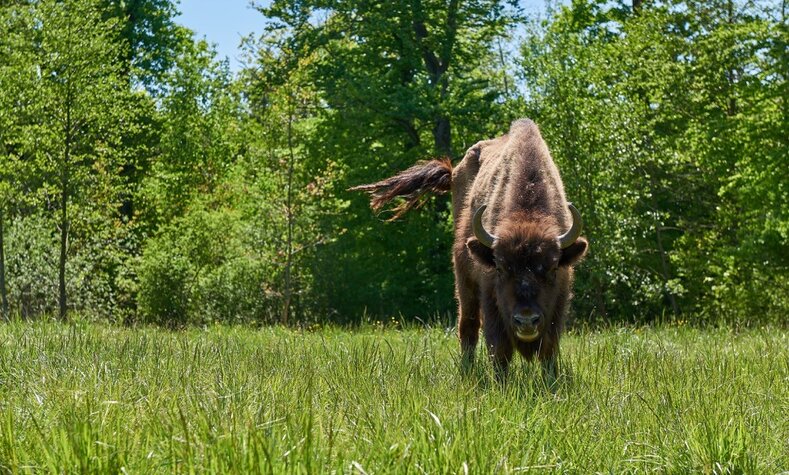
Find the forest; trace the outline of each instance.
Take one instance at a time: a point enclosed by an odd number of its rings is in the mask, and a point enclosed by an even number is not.
[[[786,0],[579,0],[548,4],[543,15],[527,15],[517,0],[277,0],[256,6],[260,28],[240,45],[246,65],[236,74],[205,40],[178,23],[176,0],[0,0],[0,291],[3,319],[76,318],[131,324],[150,323],[173,327],[214,323],[350,324],[366,321],[451,319],[456,310],[451,262],[452,224],[448,195],[431,198],[401,219],[389,222],[392,212],[372,213],[365,196],[348,188],[382,179],[421,160],[445,156],[457,163],[474,143],[506,133],[512,120],[528,116],[538,124],[563,177],[568,197],[582,213],[591,250],[577,270],[572,315],[576,322],[680,322],[747,325],[784,324],[789,306],[789,128],[788,112],[789,36]]]

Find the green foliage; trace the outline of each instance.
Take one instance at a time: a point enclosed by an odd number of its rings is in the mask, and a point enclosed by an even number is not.
[[[581,1],[558,10],[552,22],[533,28],[523,49],[528,92],[526,108],[542,127],[562,170],[569,196],[583,211],[591,241],[591,256],[578,273],[577,307],[581,315],[652,319],[665,312],[690,313],[709,319],[725,318],[751,322],[782,317],[787,308],[785,284],[789,270],[786,260],[786,214],[774,199],[786,199],[786,176],[777,171],[786,151],[785,85],[785,66],[772,52],[783,34],[769,13],[732,1],[705,3],[651,3],[634,15],[602,2]]]
[[[97,314],[110,315],[113,303],[104,278],[99,286],[92,285],[93,277],[113,272],[113,263],[124,259],[107,258],[108,254],[117,254],[118,232],[117,209],[122,181],[119,173],[123,155],[120,151],[124,129],[117,124],[133,123],[135,119],[133,97],[120,79],[118,64],[114,63],[121,45],[115,41],[116,22],[104,20],[98,1],[73,0],[65,2],[48,1],[12,4],[3,7],[4,27],[8,27],[8,65],[2,69],[3,81],[10,87],[2,92],[3,102],[13,104],[15,112],[8,125],[12,132],[2,138],[4,148],[2,161],[13,171],[7,177],[13,191],[8,217],[11,223],[44,213],[54,233],[57,229],[60,249],[56,268],[61,318],[69,306],[89,304]],[[79,265],[96,273],[76,276],[84,282],[68,283],[69,259],[78,256],[96,260]],[[95,293],[78,296],[69,303],[67,299],[68,288],[93,288]],[[49,306],[43,301],[36,303],[42,308]],[[33,242],[40,242],[39,237],[30,236]]]
[[[235,77],[209,46],[175,23],[174,0],[48,0],[0,2],[0,271],[10,310],[31,317],[53,312],[57,302],[95,317],[128,322],[138,319],[176,326],[212,321],[349,322],[368,316],[419,319],[455,313],[450,255],[452,222],[446,196],[433,198],[398,222],[384,223],[389,214],[372,217],[365,197],[345,190],[392,175],[419,160],[442,155],[457,161],[474,142],[505,133],[512,119],[528,115],[539,124],[561,170],[568,196],[582,211],[591,252],[576,274],[574,314],[582,320],[651,321],[664,318],[747,323],[782,322],[789,307],[789,218],[786,211],[787,79],[785,11],[777,3],[728,0],[623,3],[581,0],[548,11],[545,21],[524,23],[516,2],[501,0],[430,0],[382,2],[276,0],[263,7],[260,37],[247,39],[248,66]]]
[[[139,278],[138,298],[140,315],[146,321],[169,326],[215,322],[259,322],[268,320],[270,294],[262,291],[261,286],[272,270],[249,245],[246,226],[236,214],[224,209],[212,210],[198,208],[192,210],[163,228],[160,234],[146,243],[137,271]]]
[[[450,257],[451,239],[447,198],[438,199],[400,223],[385,225],[371,218],[364,196],[345,194],[348,187],[380,179],[429,156],[443,155],[456,158],[475,142],[502,130],[506,110],[496,101],[503,95],[499,62],[494,60],[494,46],[506,38],[518,15],[509,1],[451,2],[435,1],[373,3],[277,1],[261,11],[271,20],[266,33],[255,46],[259,68],[246,72],[252,113],[265,114],[278,103],[272,91],[305,86],[315,93],[306,104],[300,103],[298,119],[313,121],[312,133],[300,138],[305,154],[303,166],[314,177],[325,178],[327,188],[344,201],[323,209],[320,230],[332,240],[317,249],[312,265],[320,311],[340,319],[362,314],[420,316],[454,311]]]
[[[536,365],[518,361],[506,388],[492,382],[491,368],[483,364],[479,378],[460,378],[453,331],[364,327],[357,331],[335,328],[293,331],[277,327],[258,329],[218,326],[174,332],[142,327],[131,329],[83,324],[13,323],[0,329],[0,471],[43,470],[53,472],[201,472],[344,473],[362,470],[368,473],[457,473],[532,473],[779,473],[788,465],[786,408],[789,403],[789,337],[784,330],[760,329],[625,328],[571,334],[563,341],[562,384],[551,394],[541,383]]]
[[[174,67],[164,78],[162,88],[168,93],[162,98],[157,120],[157,153],[147,165],[137,194],[139,212],[142,223],[151,230],[183,214],[194,197],[213,193],[243,144],[242,138],[233,135],[238,125],[238,100],[230,86],[229,71],[215,61],[215,54],[205,42],[187,42],[179,48]]]
[[[29,318],[44,314],[51,314],[57,312],[58,283],[57,279],[58,253],[58,237],[55,222],[45,217],[33,215],[17,219],[5,229],[6,275],[11,314]],[[120,301],[123,297],[116,286],[114,268],[119,265],[113,261],[120,258],[111,243],[107,244],[100,235],[94,235],[91,239],[78,242],[73,247],[66,268],[67,293],[72,296],[70,304],[73,308],[90,309],[90,315],[109,319],[122,318]]]
[[[189,34],[182,28],[176,25],[174,19],[177,13],[176,4],[170,0],[101,0],[105,17],[116,19],[121,25],[119,36],[125,47],[117,60],[126,76],[135,78],[150,89],[156,89],[163,75],[172,68],[174,61],[174,53],[183,42],[183,38]]]

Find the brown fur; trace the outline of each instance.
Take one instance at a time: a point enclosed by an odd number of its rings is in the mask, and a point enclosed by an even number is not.
[[[389,220],[395,220],[414,207],[422,203],[425,195],[430,192],[442,194],[450,190],[452,169],[451,161],[447,158],[443,158],[419,163],[394,176],[372,184],[356,186],[348,189],[352,191],[361,191],[368,192],[371,196],[371,206],[375,211],[379,211],[387,203],[396,197],[402,197],[406,200],[394,209],[394,216]]]
[[[586,253],[587,241],[582,237],[567,249],[560,249],[557,238],[569,228],[572,222],[561,178],[537,127],[531,120],[520,120],[513,123],[508,134],[495,139],[480,142],[470,148],[461,162],[453,170],[447,161],[423,162],[385,181],[353,188],[371,193],[373,209],[378,209],[397,196],[405,196],[406,202],[396,209],[395,218],[414,206],[429,191],[443,192],[451,187],[455,226],[455,239],[453,250],[456,295],[459,305],[458,330],[464,364],[472,364],[481,326],[484,330],[487,349],[499,376],[506,375],[509,363],[516,350],[527,359],[538,358],[547,377],[552,378],[567,306],[570,300],[574,264]],[[538,325],[539,339],[527,343],[516,335],[517,324],[512,315],[543,315]],[[471,223],[472,215],[481,205],[488,205],[483,220],[484,227],[497,238],[491,250],[474,238]]]

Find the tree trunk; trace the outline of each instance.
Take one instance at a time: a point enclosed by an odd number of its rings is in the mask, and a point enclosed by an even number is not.
[[[739,71],[732,67],[733,68],[727,68],[725,75],[727,83],[727,93],[728,97],[727,104],[727,110],[726,112],[728,117],[734,117],[737,113],[736,86],[737,78]],[[727,3],[727,14],[728,12],[727,22],[733,30],[736,21],[734,9],[734,4],[732,0]]]
[[[63,321],[67,321],[67,303],[66,280],[66,269],[69,225],[67,212],[68,192],[68,173],[65,164],[62,172],[60,205],[60,249],[58,270],[59,294],[58,302],[59,308],[59,318]]]
[[[288,149],[287,192],[286,204],[287,224],[286,253],[285,280],[285,292],[281,320],[283,324],[287,324],[289,320],[289,313],[292,293],[291,288],[291,279],[293,247],[293,224],[292,191],[295,156],[294,158],[292,135],[292,125],[294,113],[292,104],[289,106],[287,132]]]
[[[5,267],[4,244],[4,232],[3,211],[0,207],[0,317],[7,322],[9,318],[9,313],[5,277]]]
[[[438,117],[435,121],[435,125],[433,129],[433,132],[436,150],[439,155],[452,158],[451,143],[451,132],[450,119],[447,117]]]
[[[457,31],[457,19],[459,8],[459,0],[450,0],[447,10],[447,19],[445,27],[446,38],[437,53],[429,48],[427,42],[428,31],[426,27],[421,1],[416,0],[412,5],[414,16],[413,30],[416,36],[416,40],[421,50],[426,70],[430,78],[431,87],[438,89],[438,103],[439,109],[448,96],[448,82],[446,74],[452,60]],[[433,133],[436,152],[441,155],[452,158],[451,139],[451,126],[449,117],[443,112],[439,111],[433,119]]]
[[[413,118],[407,119],[395,119],[395,123],[396,123],[402,128],[406,135],[406,139],[404,143],[404,151],[408,151],[420,145],[420,139],[419,134],[415,126],[414,127]]]
[[[66,113],[64,145],[64,153],[61,171],[60,218],[60,250],[58,270],[58,282],[59,296],[58,300],[59,314],[60,321],[67,321],[67,306],[66,273],[69,227],[68,213],[69,179],[69,171],[70,161],[72,125],[71,118],[71,91],[69,86],[66,96]]]
[[[508,102],[510,99],[510,91],[508,79],[507,74],[508,65],[505,58],[502,45],[501,38],[498,38],[497,41],[498,51],[499,55],[500,65],[502,71],[504,91],[505,98]]]
[[[136,55],[135,47],[137,47],[132,40],[137,20],[134,14],[136,5],[139,0],[127,1],[121,3],[121,16],[120,20],[123,25],[121,28],[122,32],[122,36],[128,40],[121,56],[120,65],[121,70],[120,74],[130,85],[132,78],[132,64]]]
[[[661,230],[662,226],[658,219],[655,217],[655,228],[656,242],[660,259],[661,267],[661,276],[666,285],[671,278],[671,274],[666,252],[663,243],[663,239]],[[655,196],[657,189],[657,184],[654,178],[654,174],[650,174],[651,189],[650,192],[652,209],[656,216],[659,208]],[[666,291],[672,310],[674,316],[678,317],[681,312],[674,294],[670,289],[666,288]]]

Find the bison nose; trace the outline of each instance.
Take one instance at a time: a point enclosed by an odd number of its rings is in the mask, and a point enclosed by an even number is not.
[[[538,313],[534,313],[526,315],[519,313],[514,316],[515,323],[521,326],[526,326],[536,327],[539,323],[542,316]]]

